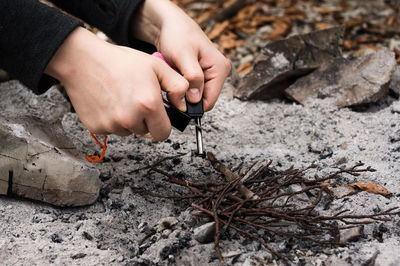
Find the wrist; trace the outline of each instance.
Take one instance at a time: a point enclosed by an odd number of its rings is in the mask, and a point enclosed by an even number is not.
[[[176,11],[180,11],[181,10],[168,0],[144,0],[140,7],[138,9],[133,15],[131,21],[131,34],[136,38],[154,45],[157,47],[159,46],[159,41],[161,33],[163,26],[169,19],[173,18]]]
[[[97,37],[87,30],[81,27],[77,27],[65,40],[61,46],[60,46],[47,65],[45,69],[44,73],[49,75],[57,79],[62,82],[66,80],[77,71],[77,64],[79,65],[82,59],[82,56],[88,53],[90,51],[84,50],[88,47],[94,48],[95,44],[100,41]]]

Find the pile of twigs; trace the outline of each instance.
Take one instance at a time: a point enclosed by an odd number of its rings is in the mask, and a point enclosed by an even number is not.
[[[343,245],[340,236],[340,231],[346,229],[379,221],[386,221],[390,220],[389,216],[400,214],[395,207],[382,212],[366,215],[353,215],[345,214],[351,210],[344,210],[332,215],[321,215],[317,210],[318,205],[326,204],[334,199],[330,189],[332,184],[345,174],[356,176],[363,172],[371,172],[376,171],[370,167],[363,168],[361,163],[347,169],[339,170],[325,177],[310,179],[305,177],[306,172],[312,168],[316,168],[316,164],[302,170],[292,168],[279,173],[273,171],[269,168],[270,162],[252,171],[256,163],[249,167],[246,171],[242,171],[243,163],[233,169],[224,165],[216,159],[211,152],[206,155],[214,168],[221,173],[219,177],[212,181],[199,183],[191,182],[176,178],[168,173],[155,167],[150,167],[150,169],[167,177],[168,182],[187,188],[191,193],[184,195],[167,195],[155,193],[140,187],[133,187],[136,192],[156,197],[175,199],[195,199],[192,205],[195,210],[192,215],[214,219],[216,226],[216,232],[214,240],[215,249],[222,264],[223,262],[219,244],[221,236],[230,228],[257,241],[273,254],[282,259],[286,260],[290,259],[267,244],[263,238],[255,232],[261,230],[278,236],[329,245]],[[225,180],[219,181],[223,175]]]

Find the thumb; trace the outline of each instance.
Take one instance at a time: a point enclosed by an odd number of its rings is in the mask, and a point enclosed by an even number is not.
[[[204,87],[204,75],[203,70],[200,66],[197,53],[190,50],[180,53],[178,58],[173,58],[175,59],[173,62],[179,70],[183,76],[189,83],[189,89],[187,92],[187,98],[190,102],[195,103],[199,102],[201,99]]]
[[[167,96],[169,101],[176,107],[180,110],[184,112],[186,111],[186,107],[185,94],[189,87],[189,83],[183,76],[178,73],[165,62],[159,58],[155,58],[156,62],[154,69],[160,84],[162,90],[167,92]]]

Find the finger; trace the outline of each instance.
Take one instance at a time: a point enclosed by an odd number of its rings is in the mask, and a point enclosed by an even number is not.
[[[223,87],[223,85],[230,71],[231,67],[228,61],[224,59],[218,65],[214,65],[204,71],[205,79],[205,86],[203,94],[204,111],[210,111],[214,106]]]
[[[156,76],[154,76],[154,81],[151,83],[155,85],[154,91],[149,94],[145,97],[142,97],[140,107],[140,114],[137,115],[144,118],[144,122],[147,128],[149,133],[153,136],[154,140],[159,141],[165,140],[169,137],[171,130],[171,124],[169,119],[162,99],[162,95],[160,92],[160,88],[158,85],[158,81]],[[143,133],[138,135],[144,135]],[[158,76],[157,72],[155,72],[157,75]]]
[[[189,87],[188,81],[181,75],[174,70],[166,63],[160,59],[156,59],[155,69],[155,73],[157,74],[158,81],[160,85],[162,90],[167,92],[167,96],[169,101],[176,107],[180,110],[184,112],[186,111],[186,105],[185,94]]]
[[[153,106],[155,107],[145,116],[145,122],[149,130],[149,132],[152,136],[154,140],[158,141],[162,141],[168,138],[171,132],[171,124],[165,109],[160,94],[160,102]]]
[[[134,109],[127,111],[127,109],[123,109],[116,112],[112,120],[111,126],[106,127],[111,129],[113,134],[122,136],[126,136],[132,134],[132,133],[136,134],[141,135],[148,133],[148,129],[145,123],[143,116],[139,110]]]
[[[186,97],[190,102],[195,103],[199,102],[202,97],[204,86],[204,77],[203,70],[200,65],[197,54],[191,51],[186,52],[182,52],[173,62],[179,70],[183,76],[189,83],[189,88],[186,93]]]

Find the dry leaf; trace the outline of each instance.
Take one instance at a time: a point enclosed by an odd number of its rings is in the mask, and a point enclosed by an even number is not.
[[[355,26],[362,24],[364,21],[362,17],[357,17],[353,19],[351,19],[345,22],[345,25],[346,29],[349,29],[354,27]]]
[[[275,16],[266,16],[258,14],[249,22],[250,26],[255,27],[264,25],[264,24],[273,22],[277,20],[279,18]]]
[[[334,13],[335,11],[339,11],[339,7],[333,7],[335,6],[329,7],[323,7],[313,6],[313,11],[314,11],[322,15],[328,15]]]
[[[195,21],[199,24],[200,24],[205,21],[212,15],[216,12],[215,11],[214,9],[210,9],[210,10],[203,12],[199,17],[195,18]]]
[[[317,30],[323,30],[328,29],[334,27],[334,25],[328,23],[320,22],[322,23],[317,23],[315,26]]]
[[[218,39],[218,44],[224,49],[229,49],[236,48],[237,46],[237,41],[230,36],[225,34]]]
[[[364,34],[357,36],[356,41],[359,43],[365,43],[380,42],[384,40],[384,39],[375,35],[367,34]]]
[[[253,66],[252,62],[248,62],[244,64],[237,68],[237,72],[241,74],[247,74],[252,68],[252,64]]]
[[[277,20],[279,21],[274,22],[273,27],[274,25],[274,28],[270,33],[265,36],[262,37],[263,40],[268,39],[280,39],[284,37],[284,35],[285,35],[290,32],[291,27],[288,23],[281,20]]]
[[[226,29],[229,24],[229,21],[225,21],[221,23],[217,23],[213,29],[208,35],[208,37],[211,41],[212,40],[221,35],[222,32]]]
[[[397,22],[397,15],[393,15],[389,17],[386,24],[389,26],[392,26],[396,24]]]
[[[304,19],[304,13],[295,6],[293,4],[292,6],[286,7],[285,10],[286,17],[287,17],[293,20],[296,19],[300,20]]]
[[[353,40],[345,40],[343,44],[343,46],[345,50],[349,50],[357,48],[358,46],[357,42]]]
[[[365,191],[369,193],[380,194],[378,195],[388,196],[392,194],[392,193],[387,190],[386,188],[379,184],[375,182],[357,182],[348,185],[346,185],[356,190],[360,190]]]

